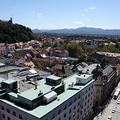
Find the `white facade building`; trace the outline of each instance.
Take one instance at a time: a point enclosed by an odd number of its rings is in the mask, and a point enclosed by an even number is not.
[[[36,89],[32,88],[20,93],[14,92],[13,93],[13,88],[15,89],[15,86],[10,89],[11,88],[7,87],[7,92],[2,92],[6,85],[7,86],[12,86],[16,82],[8,80],[5,83],[4,80],[0,90],[0,101],[0,120],[83,120],[90,119],[88,118],[92,115],[93,99],[93,86],[94,80],[92,79],[92,75],[87,74],[77,75],[79,74],[75,74],[71,76],[62,80],[61,79],[60,77],[55,77],[57,76],[52,75],[43,80],[37,81],[37,85]]]

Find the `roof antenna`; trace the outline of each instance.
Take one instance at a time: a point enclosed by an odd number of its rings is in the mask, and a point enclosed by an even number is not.
[[[42,93],[41,91],[41,89],[38,94],[39,97]]]
[[[37,84],[36,80],[38,79],[34,78],[35,87],[34,90],[38,89],[37,88]]]

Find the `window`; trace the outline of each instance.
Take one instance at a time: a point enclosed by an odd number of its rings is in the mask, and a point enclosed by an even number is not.
[[[80,113],[82,116],[82,111]]]
[[[75,116],[75,112],[73,112],[73,116]]]
[[[16,112],[13,111],[13,115],[16,116]]]
[[[71,116],[70,115],[69,120],[71,120]]]
[[[90,106],[92,106],[92,103],[90,103]]]
[[[81,109],[83,109],[83,105],[81,105]]]
[[[7,108],[7,112],[10,113],[10,110],[8,109]]]
[[[79,109],[76,111],[79,112]]]
[[[90,86],[89,89],[90,91]]]
[[[70,108],[69,113],[71,113],[71,109]]]
[[[52,119],[56,118],[55,117],[55,114],[53,114]]]
[[[58,113],[59,115],[61,112],[61,110],[59,110]]]
[[[89,105],[86,107],[89,108]]]
[[[74,109],[76,109],[76,105],[75,104]]]
[[[5,118],[5,115],[3,114],[2,113],[2,117]]]
[[[78,100],[80,97],[80,95],[78,95]]]
[[[70,101],[69,105],[72,105],[72,101]]]
[[[9,116],[7,119],[10,120],[11,120]]]
[[[64,115],[64,119],[66,116],[66,112]]]
[[[65,105],[64,110],[67,108],[67,105]]]
[[[74,101],[75,103],[77,99],[75,97]]]
[[[1,106],[2,110],[4,110],[4,106]]]
[[[61,120],[60,116],[58,119],[59,120]]]
[[[19,118],[22,120],[22,115],[19,115]]]

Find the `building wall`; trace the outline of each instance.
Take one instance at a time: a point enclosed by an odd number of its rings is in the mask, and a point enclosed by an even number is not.
[[[93,109],[93,83],[92,83],[74,96],[61,105],[59,106],[50,113],[46,115],[46,116],[39,120],[84,120],[88,119],[89,120],[89,119],[93,112],[92,107]]]
[[[94,106],[98,106],[103,104],[106,100],[110,94],[114,89],[116,84],[116,72],[114,71],[112,71],[109,77],[108,75],[107,78],[108,78],[106,82],[105,81],[103,78],[102,80],[103,76],[100,77],[99,80],[96,80],[94,86]]]
[[[1,101],[0,102],[0,120],[38,120],[38,118],[36,118],[33,116],[19,109],[12,106]]]
[[[94,87],[94,95],[92,96],[94,96],[93,100],[93,104],[94,106],[98,106],[102,104],[103,100],[102,101],[103,97],[102,99],[103,93],[103,85],[101,84],[97,84],[99,85],[95,84]]]

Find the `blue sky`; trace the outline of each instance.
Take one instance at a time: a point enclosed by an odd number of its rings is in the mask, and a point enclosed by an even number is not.
[[[25,25],[33,29],[35,28],[44,29],[55,29],[68,28],[87,27],[98,27],[108,29],[120,29],[120,0],[0,0],[0,19],[7,20],[11,17],[12,17],[14,22],[17,23]]]

